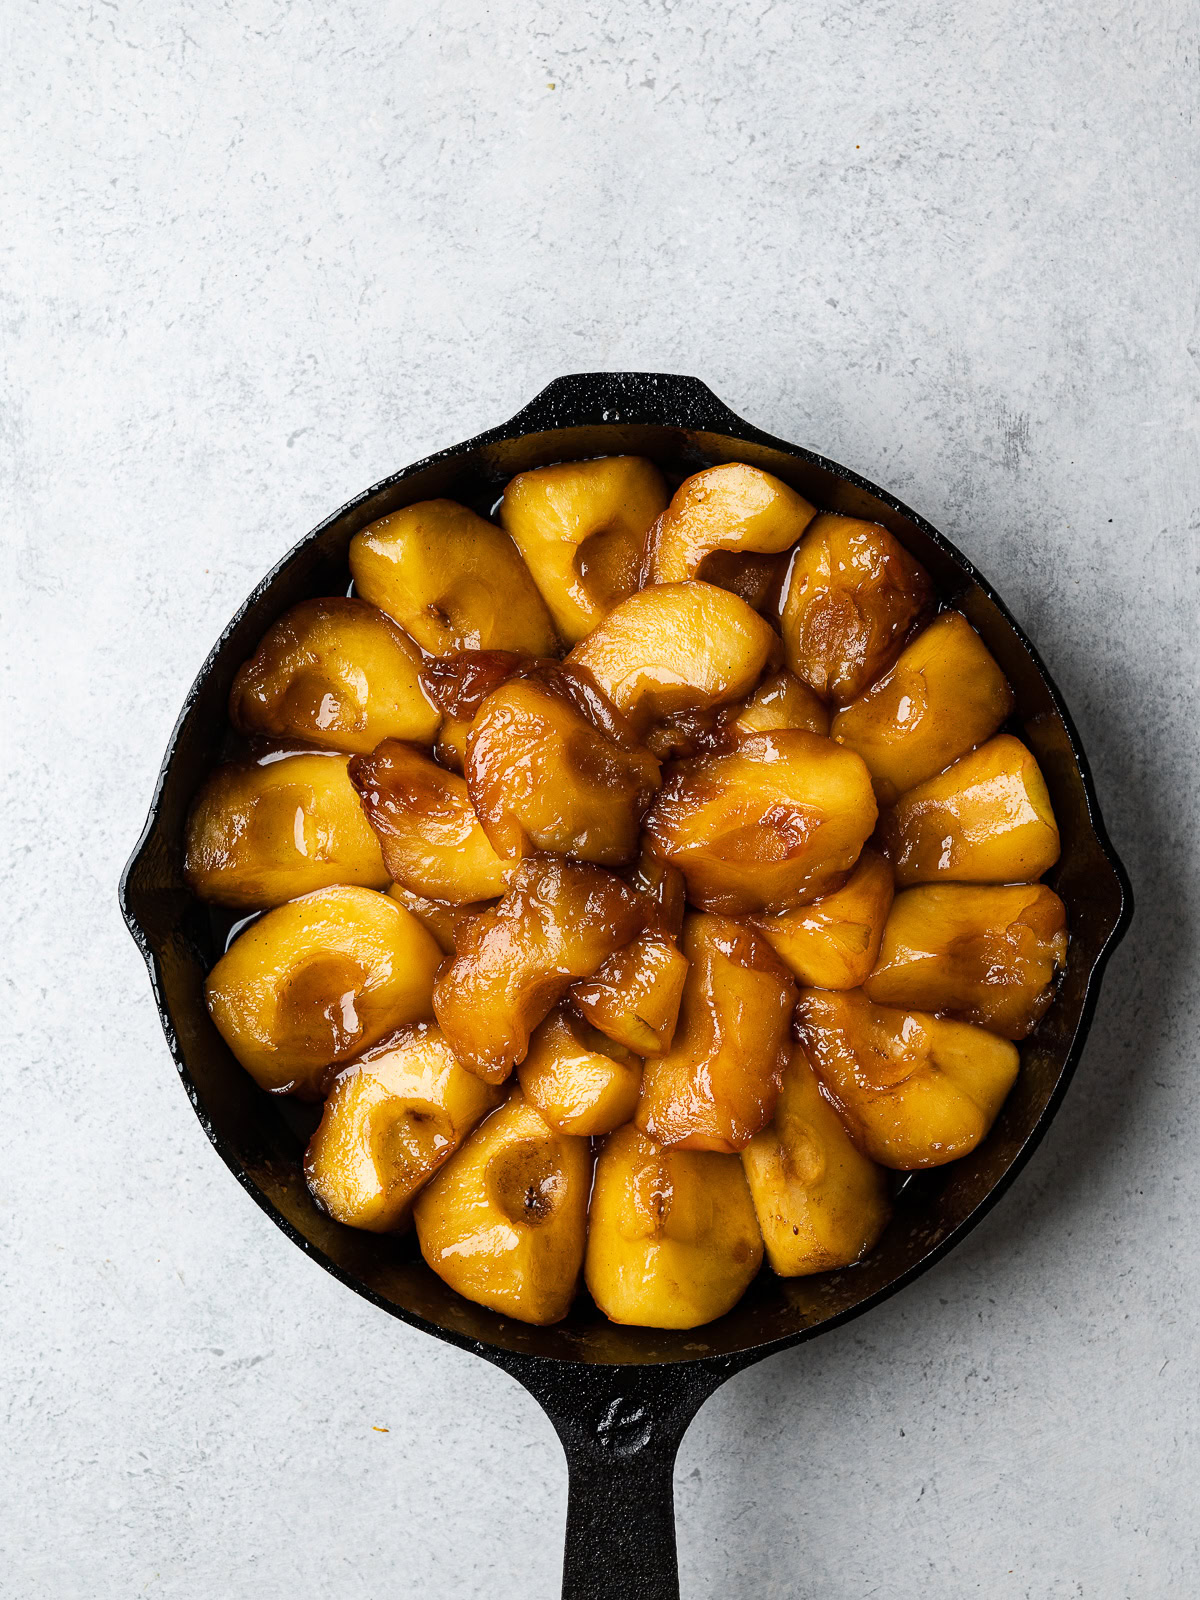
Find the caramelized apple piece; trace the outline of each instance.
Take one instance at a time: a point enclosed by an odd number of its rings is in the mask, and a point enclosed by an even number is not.
[[[393,1032],[339,1073],[305,1156],[305,1175],[313,1194],[335,1220],[366,1230],[385,1233],[408,1225],[413,1196],[451,1155],[482,1116],[497,1105],[502,1094],[460,1067],[437,1027],[421,1022]]]
[[[616,606],[570,654],[569,662],[590,672],[607,698],[641,727],[675,712],[728,703],[750,693],[768,661],[777,657],[779,639],[767,622],[736,596],[709,584],[693,581],[644,589]]]
[[[863,987],[871,1001],[953,1014],[1011,1039],[1024,1038],[1050,1005],[1053,976],[1065,960],[1068,940],[1064,902],[1044,884],[1005,887],[956,885],[915,887],[898,893],[886,924],[878,961]]]
[[[651,927],[671,938],[677,939],[682,930],[686,908],[686,883],[679,869],[649,854],[644,847],[637,860],[622,876],[652,902],[654,910]]]
[[[467,741],[477,712],[488,696],[529,659],[509,651],[462,650],[426,661],[421,676],[422,686],[432,702],[443,713],[434,748],[435,757],[440,764],[460,774],[465,772]]]
[[[885,1171],[858,1150],[820,1089],[819,1082],[801,1049],[795,1049],[784,1073],[782,1089],[772,1124],[752,1140],[741,1155],[770,1265],[779,1276],[794,1277],[836,1269],[857,1262],[879,1239],[891,1213]]]
[[[583,1263],[591,1163],[587,1140],[555,1134],[517,1090],[486,1119],[417,1196],[413,1211],[423,1259],[450,1287],[472,1301],[520,1321],[542,1325],[560,1321],[570,1308]]]
[[[642,1077],[642,1061],[581,1018],[564,1000],[533,1030],[528,1053],[517,1069],[518,1081],[527,1100],[554,1131],[571,1136],[595,1136],[604,1134],[630,1120],[636,1108]]]
[[[382,743],[372,756],[353,758],[349,773],[370,824],[378,835],[390,876],[407,889],[426,898],[453,904],[467,904],[501,895],[509,868],[493,849],[473,809],[465,781],[431,761],[412,746],[389,740]]]
[[[795,544],[816,513],[809,502],[777,478],[745,463],[727,463],[702,470],[681,484],[651,533],[648,543],[648,576],[650,584],[673,583],[696,577],[705,558],[718,551],[775,555]]]
[[[466,778],[470,799],[496,852],[508,859],[548,850],[611,866],[630,862],[638,852],[640,815],[660,783],[658,761],[629,735],[621,738],[614,711],[606,719],[610,733],[597,726],[580,708],[596,697],[589,685],[583,689],[562,669],[542,668],[537,674],[512,677],[485,700],[474,720],[467,747]]]
[[[659,1144],[698,1150],[738,1152],[772,1117],[788,1049],[788,1030],[796,993],[795,984],[761,937],[738,923],[707,914],[690,913],[685,922],[681,947],[690,964],[686,975],[679,1020],[669,1052],[646,1063],[636,1125]]]
[[[337,886],[314,891],[266,913],[235,940],[210,973],[205,991],[209,1012],[233,1053],[264,1090],[319,1097],[331,1065],[347,1061],[397,1027],[430,1017],[433,980],[442,958],[436,942],[419,921],[385,895],[361,887]]]
[[[888,861],[867,847],[844,886],[810,903],[779,914],[752,918],[752,924],[769,942],[778,956],[802,983],[826,989],[843,990],[861,986],[875,965],[893,896],[893,877]]]
[[[885,1166],[905,1170],[941,1165],[967,1155],[988,1132],[1016,1078],[1020,1059],[1014,1045],[981,1028],[921,1013],[873,1005],[860,990],[839,994],[807,989],[801,993],[796,1012],[796,1033],[802,1047],[852,1138],[866,1155]]]
[[[455,932],[466,919],[489,909],[496,903],[494,899],[458,904],[450,904],[432,900],[413,892],[400,883],[393,882],[388,889],[389,895],[419,920],[433,936],[444,953],[452,956],[455,952]]]
[[[665,785],[643,823],[654,850],[683,871],[691,902],[731,915],[786,909],[831,891],[852,867],[875,825],[876,807],[869,775],[860,758],[818,735],[796,729],[747,736],[731,754],[699,759],[681,766]]]
[[[556,464],[521,473],[508,483],[500,508],[500,522],[516,543],[552,614],[560,636],[570,645],[584,637],[616,604],[637,590],[646,533],[669,501],[663,474],[650,461],[634,456],[615,456]]]
[[[656,932],[647,932],[613,955],[591,978],[574,984],[569,992],[572,1003],[593,1026],[613,1041],[642,1057],[659,1056],[671,1046],[689,964],[672,939]]]
[[[1034,757],[1017,739],[1004,734],[965,755],[942,773],[907,791],[882,821],[881,834],[901,887],[931,881],[994,883],[1028,882],[1039,878],[1057,861],[1060,851],[1059,833],[1044,780]]]
[[[614,875],[598,867],[551,857],[532,857],[518,864],[504,898],[492,909],[468,920],[456,937],[458,956],[440,975],[434,994],[434,1011],[456,1054],[468,1068],[490,1082],[502,1082],[526,1054],[532,1029],[549,1013],[573,980],[592,975],[614,951],[629,943],[645,923],[647,911],[643,898]]]
[[[383,888],[389,877],[375,837],[362,814],[355,791],[347,775],[347,758],[335,755],[296,754],[262,763],[245,762],[218,767],[200,790],[188,819],[184,872],[189,885],[200,898],[238,909],[269,907],[334,882]]]
[[[366,754],[383,738],[392,737],[430,744],[439,719],[418,681],[422,657],[410,638],[382,611],[358,598],[328,597],[303,602],[285,613],[265,634],[254,656],[240,668],[230,693],[229,712],[233,726],[244,733],[299,739],[324,748]]]
[[[757,733],[799,728],[827,737],[830,726],[830,713],[818,696],[788,670],[783,669],[766,677],[748,700],[741,707],[731,707],[725,714],[727,727],[735,740]]]
[[[691,1328],[713,1320],[733,1308],[759,1270],[763,1246],[745,1176],[737,1156],[659,1147],[631,1126],[622,1127],[608,1137],[595,1163],[585,1267],[586,1285],[600,1310],[613,1322],[659,1328]]]
[[[454,501],[439,499],[413,504],[373,523],[352,538],[348,560],[358,593],[392,617],[428,654],[441,655],[460,649],[509,650],[541,656],[554,653],[557,641],[550,615],[513,541],[501,530]]]
[[[828,513],[814,518],[791,562],[782,610],[782,630],[790,669],[820,695],[842,704],[860,695],[893,660],[912,625],[932,601],[932,586],[925,571],[888,530],[877,524]]]
[[[833,717],[832,738],[856,751],[869,766],[881,805],[890,804],[900,794],[938,772],[974,746],[989,738],[1012,711],[1014,698],[1003,673],[967,620],[957,611],[942,614],[904,649],[893,667],[868,690]]]

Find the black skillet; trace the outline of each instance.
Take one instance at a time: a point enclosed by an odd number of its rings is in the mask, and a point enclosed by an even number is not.
[[[662,1600],[679,1595],[671,1475],[681,1436],[705,1399],[734,1372],[859,1315],[915,1278],[959,1242],[1005,1191],[1044,1134],[1074,1073],[1094,1010],[1104,966],[1132,915],[1131,885],[1106,835],[1077,731],[1049,674],[998,596],[948,540],[900,502],[839,465],[761,432],[738,418],[702,382],[673,374],[579,374],[557,379],[506,424],[396,473],[349,503],[303,539],[256,588],[221,636],[190,691],[170,741],[147,823],[119,886],[123,914],[149,968],[162,1024],[186,1091],[215,1149],[270,1218],[317,1262],[367,1299],[418,1328],[491,1361],[521,1382],[547,1411],[567,1454],[569,1487],[563,1593],[570,1600],[626,1595]],[[1050,880],[1067,905],[1072,942],[1061,991],[1036,1033],[1023,1045],[1021,1076],[990,1135],[970,1157],[912,1179],[899,1194],[895,1219],[870,1257],[852,1269],[788,1281],[764,1271],[737,1307],[720,1321],[686,1333],[611,1326],[585,1298],[565,1323],[545,1329],[521,1325],[460,1299],[426,1268],[413,1244],[345,1229],[316,1210],[301,1176],[304,1130],[289,1102],[263,1094],[238,1066],[209,1020],[203,1001],[204,977],[219,953],[213,921],[184,887],[181,869],[184,823],[190,800],[221,751],[230,681],[272,621],[302,598],[346,591],[348,541],[366,524],[411,502],[446,495],[487,512],[512,474],[546,463],[614,453],[647,455],[678,478],[710,463],[744,460],[782,477],[820,507],[881,522],[900,538],[979,631],[1011,681],[1018,705],[1014,724],[1041,763],[1061,828],[1063,855]]]

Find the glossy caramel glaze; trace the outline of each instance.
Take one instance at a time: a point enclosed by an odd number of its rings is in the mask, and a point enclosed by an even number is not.
[[[737,1152],[772,1118],[788,1047],[788,1029],[796,994],[794,981],[778,961],[766,941],[736,921],[703,913],[690,913],[683,928],[682,951],[689,962],[678,1023],[670,1049],[660,1057],[647,1060],[636,1122],[639,1129],[660,1144],[698,1150]]]
[[[612,955],[594,975],[571,986],[570,1001],[590,1023],[611,1040],[642,1057],[661,1056],[670,1046],[674,1035],[688,966],[687,959],[677,947],[674,939],[655,931],[648,931]]]
[[[533,1030],[527,1055],[516,1070],[522,1092],[551,1128],[560,1133],[576,1136],[600,1136],[629,1121],[636,1109],[642,1078],[642,1059],[609,1038],[583,1018],[568,1001],[563,1001]]]
[[[300,739],[317,746],[354,753],[369,753],[381,739],[391,737],[430,744],[439,719],[420,683],[421,654],[412,640],[382,611],[358,598],[328,597],[304,602],[289,610],[264,636],[254,656],[240,668],[229,696],[230,719],[234,727],[247,734]]]

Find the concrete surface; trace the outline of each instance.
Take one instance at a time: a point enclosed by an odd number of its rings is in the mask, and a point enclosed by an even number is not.
[[[506,416],[559,371],[637,366],[700,373],[742,414],[887,482],[975,556],[1031,630],[1081,722],[1113,833],[1135,876],[1141,915],[1112,970],[1083,1069],[1050,1138],[1011,1197],[952,1259],[872,1317],[741,1377],[707,1405],[684,1444],[676,1477],[684,1596],[842,1600],[1176,1597],[1197,1591],[1196,875],[1197,445],[1197,13],[1185,0],[735,3],[298,4],[98,1],[10,8],[5,19],[4,439],[5,998],[0,1589],[13,1600],[294,1600],[413,1595],[521,1600],[557,1594],[565,1474],[549,1425],[510,1380],[393,1322],[307,1263],[246,1199],[210,1150],[176,1082],[113,894],[180,699],[221,625],[261,573],[316,519],[386,471]]]

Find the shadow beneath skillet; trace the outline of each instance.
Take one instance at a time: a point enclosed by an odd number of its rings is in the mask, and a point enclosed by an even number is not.
[[[1127,695],[1123,719],[1107,704],[1095,732],[1085,739],[1109,779],[1102,794],[1117,847],[1129,865],[1140,909],[1111,966],[1076,1079],[1042,1145],[995,1211],[939,1265],[869,1315],[808,1344],[769,1358],[732,1380],[708,1403],[692,1428],[705,1438],[700,1462],[684,1440],[675,1487],[685,1595],[718,1590],[730,1600],[762,1600],[782,1564],[807,1577],[785,1591],[796,1599],[850,1600],[863,1592],[841,1568],[845,1589],[820,1560],[821,1527],[783,1493],[754,1493],[771,1480],[772,1439],[786,1440],[781,1456],[804,1448],[814,1463],[860,1455],[847,1475],[858,1480],[856,1503],[865,1505],[879,1473],[862,1453],[844,1404],[860,1378],[871,1393],[871,1406],[886,1405],[891,1369],[924,1365],[937,1356],[940,1308],[977,1300],[986,1282],[991,1300],[1003,1298],[1006,1283],[1027,1296],[1030,1256],[1049,1247],[1069,1253],[1076,1222],[1093,1204],[1106,1172],[1149,1118],[1178,1042],[1178,1012],[1172,1003],[1194,971],[1196,918],[1187,877],[1180,867],[1186,821],[1171,805],[1181,794],[1170,774],[1162,724],[1145,714],[1152,695]],[[712,1530],[737,1527],[740,1559],[727,1551],[724,1570],[713,1572],[714,1548],[726,1548]],[[703,1591],[687,1580],[692,1559],[711,1576]],[[731,1464],[704,1490],[705,1461]],[[689,1517],[689,1507],[703,1494],[703,1519]],[[879,1561],[887,1565],[886,1545],[874,1542]],[[808,1430],[809,1446],[798,1445],[800,1430]],[[697,1534],[708,1548],[691,1549]]]

